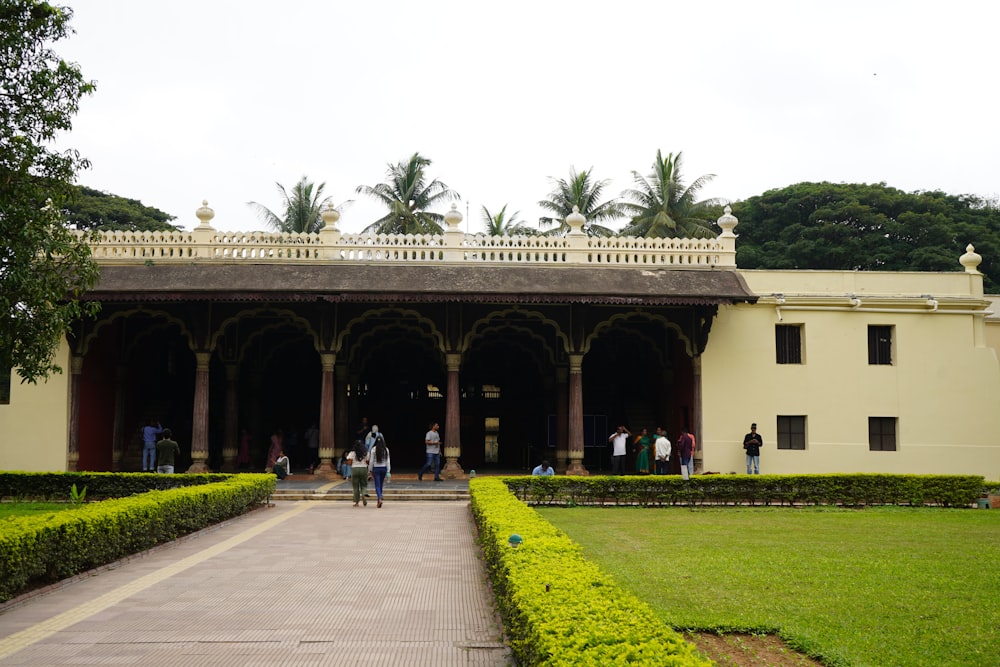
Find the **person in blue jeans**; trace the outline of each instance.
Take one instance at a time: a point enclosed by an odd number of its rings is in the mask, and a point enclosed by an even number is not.
[[[383,489],[384,483],[389,475],[391,470],[390,457],[389,450],[382,434],[377,434],[375,441],[369,453],[368,462],[368,470],[374,479],[377,501],[377,508],[381,508],[383,504]]]
[[[156,445],[158,437],[164,430],[161,424],[156,423],[151,418],[145,426],[141,428],[143,441],[142,468],[143,472],[155,472]]]
[[[440,474],[440,455],[441,441],[439,433],[439,423],[433,422],[425,436],[426,462],[418,473],[418,480],[422,480],[423,474],[433,469],[435,481],[442,481]]]
[[[745,435],[743,447],[746,451],[746,458],[747,474],[760,474],[759,468],[760,456],[760,448],[762,445],[762,439],[756,431],[757,427],[756,423],[751,424],[751,431]]]

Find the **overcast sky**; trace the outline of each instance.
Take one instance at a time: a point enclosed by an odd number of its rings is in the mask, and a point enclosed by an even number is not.
[[[178,217],[175,223],[191,230],[202,198],[214,209],[216,229],[250,231],[263,227],[246,203],[252,199],[280,212],[276,181],[290,187],[304,175],[325,187],[337,204],[353,199],[340,221],[342,231],[358,231],[384,212],[354,189],[384,181],[386,167],[419,152],[433,161],[428,173],[460,193],[471,232],[482,228],[480,209],[520,211],[523,221],[536,223],[553,177],[567,178],[571,165],[611,181],[608,197],[632,186],[631,171],[647,174],[657,150],[683,153],[683,180],[716,174],[701,196],[738,200],[803,181],[883,182],[903,190],[939,190],[995,197],[1000,189],[1000,151],[997,32],[1000,4],[986,1],[729,1],[671,2],[662,0],[453,2],[441,0],[398,2],[374,0],[310,2],[58,0],[73,8],[76,35],[54,45],[60,56],[79,64],[85,77],[98,83],[60,145],[79,149],[94,165],[80,176],[81,184],[141,201]]]

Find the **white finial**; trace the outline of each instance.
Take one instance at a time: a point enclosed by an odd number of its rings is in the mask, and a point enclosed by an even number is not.
[[[977,268],[980,264],[982,260],[981,256],[975,252],[974,246],[971,243],[966,246],[966,253],[959,258],[959,262],[965,267],[965,271],[969,273],[979,273]]]
[[[320,216],[324,223],[324,230],[334,231],[338,231],[337,224],[341,214],[336,210],[331,202],[327,201],[323,208],[321,209]]]
[[[463,219],[462,214],[458,211],[456,203],[452,203],[451,209],[445,214],[444,219],[448,226],[448,231],[460,231],[459,226]]]
[[[206,229],[211,229],[210,221],[214,218],[215,214],[213,209],[211,209],[208,205],[207,199],[204,199],[201,207],[197,209],[195,213],[200,221],[199,228]]]
[[[726,205],[724,209],[724,215],[717,220],[717,223],[722,230],[721,237],[733,237],[737,236],[733,233],[733,229],[738,223],[738,219],[732,215],[730,206]]]
[[[566,221],[570,228],[570,234],[581,234],[583,233],[582,229],[586,221],[585,216],[580,213],[578,206],[574,205],[573,207],[573,211],[570,215],[566,217]]]

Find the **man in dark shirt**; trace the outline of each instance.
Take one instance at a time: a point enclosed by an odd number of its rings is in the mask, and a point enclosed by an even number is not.
[[[156,448],[158,461],[157,472],[165,474],[172,474],[174,471],[175,458],[180,453],[178,443],[172,439],[172,433],[171,429],[163,429],[162,434],[162,439],[156,443]]]
[[[751,426],[751,431],[745,435],[743,446],[746,451],[746,458],[747,474],[760,474],[759,469],[759,461],[760,447],[763,445],[761,436],[756,431],[757,426],[754,422]]]

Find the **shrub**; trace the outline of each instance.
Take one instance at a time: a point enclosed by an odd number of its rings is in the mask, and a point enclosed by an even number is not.
[[[36,585],[58,580],[141,551],[245,512],[268,498],[275,488],[275,476],[260,474],[223,476],[220,481],[142,494],[84,505],[73,511],[9,519],[4,522],[0,542],[0,600],[4,601]]]
[[[477,478],[470,481],[471,507],[480,532],[480,541],[500,612],[504,620],[513,653],[520,665],[666,665],[676,667],[706,667],[712,663],[700,657],[680,635],[664,625],[646,604],[621,588],[582,555],[580,548],[565,535],[516,498],[500,478]],[[523,545],[514,549],[507,542],[514,532],[523,538]],[[539,486],[543,495],[548,486]]]
[[[650,506],[701,504],[774,505],[833,505],[856,506],[889,505],[968,507],[975,504],[986,483],[982,477],[970,475],[829,474],[825,475],[703,475],[684,480],[678,476],[509,477],[504,479],[512,492],[523,501],[532,504],[602,505],[615,504]]]

